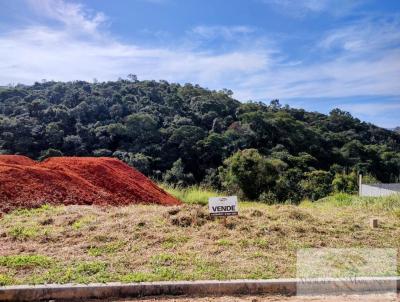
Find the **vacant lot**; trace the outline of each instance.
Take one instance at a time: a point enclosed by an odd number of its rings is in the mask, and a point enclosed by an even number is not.
[[[380,295],[369,295],[329,296],[295,297],[273,296],[235,296],[213,297],[150,297],[141,299],[127,300],[115,300],[115,302],[180,302],[188,302],[192,301],[199,302],[362,302],[396,302],[400,301],[400,296],[396,296],[393,294],[384,294]]]
[[[253,203],[241,203],[240,216],[228,218],[227,228],[223,227],[220,220],[210,220],[205,207],[198,205],[186,205],[179,207],[168,207],[144,205],[121,207],[62,206],[58,207],[45,206],[32,210],[20,210],[3,216],[0,221],[0,284],[43,283],[65,283],[74,282],[83,283],[116,281],[129,282],[163,280],[229,279],[255,278],[279,278],[296,276],[296,252],[299,248],[314,247],[389,247],[400,248],[400,218],[398,211],[374,206],[368,207],[336,204],[326,201],[314,204],[305,203],[300,206],[284,205],[268,205]],[[377,229],[369,228],[370,217],[378,217],[380,223]]]

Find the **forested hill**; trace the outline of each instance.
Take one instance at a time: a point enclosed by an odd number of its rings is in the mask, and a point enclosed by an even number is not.
[[[318,170],[328,171],[330,175],[363,171],[384,182],[397,181],[400,174],[400,134],[361,121],[338,109],[333,110],[329,115],[281,106],[277,100],[268,105],[257,103],[241,103],[231,97],[231,91],[211,91],[198,86],[173,84],[163,81],[138,81],[134,79],[100,83],[74,82],[49,82],[37,83],[31,86],[19,85],[9,88],[0,88],[0,152],[6,154],[22,154],[37,159],[58,155],[99,156],[115,156],[134,166],[153,178],[179,184],[205,183],[216,186],[227,184],[227,169],[236,169],[231,165],[238,150],[257,149],[239,153],[251,159],[248,168],[259,158],[268,160],[280,174],[273,180],[274,186],[290,186],[308,178],[310,173],[319,174]],[[273,192],[281,198],[288,198],[285,193]],[[240,168],[246,170],[246,159]],[[272,187],[270,183],[265,185],[269,192]]]

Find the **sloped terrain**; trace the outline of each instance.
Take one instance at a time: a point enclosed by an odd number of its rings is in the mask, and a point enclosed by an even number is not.
[[[239,216],[229,217],[225,228],[220,219],[210,218],[207,207],[198,205],[185,205],[174,207],[154,205],[132,205],[120,207],[107,207],[72,205],[19,210],[6,214],[0,219],[0,285],[15,284],[125,282],[181,280],[213,280],[291,278],[296,277],[297,253],[301,248],[400,248],[400,212],[388,209],[348,205],[337,205],[327,201],[298,205],[271,205],[241,202],[239,206]],[[379,217],[378,228],[370,228],[370,217]],[[400,259],[398,254],[397,274],[400,272]],[[374,270],[372,274],[380,274]]]
[[[5,155],[0,157],[0,212],[7,212],[16,208],[32,208],[47,204],[69,204],[126,205],[134,203],[152,203],[164,205],[177,205],[181,202],[170,195],[141,173],[116,159],[110,158],[68,157],[50,158],[43,162],[35,162],[24,156],[17,156]]]

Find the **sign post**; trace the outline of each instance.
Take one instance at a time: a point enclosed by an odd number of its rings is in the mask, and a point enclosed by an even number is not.
[[[223,222],[224,226],[226,226],[227,216],[231,216],[238,215],[238,205],[237,196],[228,196],[226,197],[213,197],[209,198],[209,212],[212,217],[216,216],[223,217]]]

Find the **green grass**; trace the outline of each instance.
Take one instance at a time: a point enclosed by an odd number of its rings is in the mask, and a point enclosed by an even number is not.
[[[47,204],[44,204],[37,208],[29,209],[19,209],[15,210],[10,214],[7,216],[11,219],[14,217],[33,217],[44,213],[51,214],[49,213],[55,214],[58,212],[62,211],[63,206],[59,206],[55,207],[51,205]]]
[[[37,237],[39,232],[38,233],[38,228],[34,226],[30,226],[16,225],[11,228],[8,233],[10,236],[12,238],[16,240],[25,240],[30,238]]]
[[[49,210],[51,207],[51,206],[46,204],[37,208],[29,209],[18,209],[13,212],[14,215],[17,216],[22,216],[29,217],[39,213],[41,213]]]
[[[0,286],[4,286],[11,285],[15,283],[15,280],[11,277],[4,274],[0,274]]]
[[[312,202],[308,200],[303,201],[300,205],[306,207],[311,205],[316,206],[328,206],[340,207],[347,206],[371,209],[376,209],[388,211],[394,211],[400,215],[400,194],[397,194],[385,197],[361,197],[354,195],[343,193],[336,193],[315,202]],[[225,196],[226,193],[208,189],[198,186],[193,186],[186,188],[178,188],[164,184],[160,184],[165,190],[185,203],[192,204],[207,205],[209,197],[221,196]],[[244,201],[240,201],[240,208],[248,208],[263,207],[263,204],[258,202]]]
[[[197,204],[204,205],[208,204],[208,198],[212,197],[224,195],[224,193],[222,193],[204,188],[197,186],[193,186],[186,188],[178,188],[162,184],[161,183],[161,187],[175,197],[188,204]]]
[[[37,274],[33,273],[28,276],[21,282],[16,281],[16,283],[40,284],[47,283],[75,283],[86,284],[96,282],[109,282],[118,280],[119,276],[110,272],[109,270],[109,266],[106,262],[98,261],[76,261],[67,265],[59,263],[53,263],[47,270]]]
[[[218,245],[221,246],[230,246],[234,244],[229,240],[225,239],[224,239],[219,239],[217,242]]]
[[[42,267],[48,267],[52,263],[52,259],[49,257],[41,255],[11,255],[7,256],[0,256],[0,266],[4,266],[10,268],[21,268]]]
[[[382,197],[361,197],[356,195],[352,195],[343,193],[338,193],[321,199],[313,203],[309,201],[303,201],[301,205],[306,206],[318,206],[351,207],[362,208],[366,209],[375,210],[381,210],[398,213],[400,210],[400,194],[396,194],[388,196]]]
[[[138,272],[133,272],[135,273],[130,273],[122,275],[119,277],[119,281],[124,283],[141,282],[151,280],[155,277],[150,273]]]
[[[103,262],[98,261],[95,261],[91,262],[87,262],[79,263],[76,268],[76,272],[80,274],[81,275],[86,275],[91,276],[105,271],[107,267],[107,264]]]
[[[75,221],[72,225],[72,226],[75,230],[79,230],[88,225],[92,222],[94,218],[90,216],[85,216]]]
[[[400,214],[400,194],[383,197],[361,197],[354,195],[343,193],[336,193],[314,202],[305,199],[300,205],[305,207],[313,205],[314,206],[340,207],[347,206],[363,208],[376,209],[399,212]],[[223,196],[228,195],[225,193],[197,186],[193,186],[185,188],[179,188],[163,184],[158,184],[165,190],[182,201],[187,204],[192,204],[207,205],[209,197]],[[243,200],[240,200],[240,208],[263,208],[263,203]],[[290,205],[292,203],[281,203]]]
[[[98,245],[90,246],[88,250],[88,254],[91,256],[95,256],[95,257],[107,254],[112,254],[118,251],[124,246],[124,242],[120,241],[116,241],[118,242],[113,242],[104,244],[102,245]]]
[[[172,235],[168,237],[167,237],[163,243],[163,247],[168,249],[175,248],[179,247],[185,244],[190,238],[188,236],[182,235],[184,236],[178,236]]]

